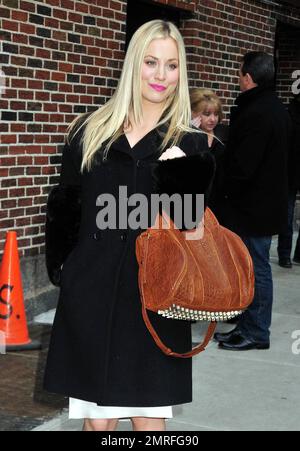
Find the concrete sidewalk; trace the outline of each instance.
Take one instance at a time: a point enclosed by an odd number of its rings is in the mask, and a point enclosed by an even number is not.
[[[272,245],[272,262],[274,281],[275,297],[271,349],[267,351],[230,352],[219,350],[216,343],[212,342],[204,353],[194,358],[193,363],[194,391],[194,403],[173,408],[174,418],[167,423],[167,430],[173,431],[300,431],[300,342],[297,347],[296,338],[292,338],[292,334],[299,330],[298,339],[300,341],[300,266],[295,266],[290,270],[281,269],[277,264],[276,249],[276,239]],[[38,431],[76,431],[82,429],[82,421],[69,420],[66,409],[60,416],[34,429]],[[119,424],[118,431],[131,430],[131,422],[122,420]],[[203,329],[203,325],[196,324],[193,333],[194,341],[199,341],[199,334]],[[218,326],[219,331],[228,331],[233,327],[224,323]],[[292,353],[298,349],[299,354]]]

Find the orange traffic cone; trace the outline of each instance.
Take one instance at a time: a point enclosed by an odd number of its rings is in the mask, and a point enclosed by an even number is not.
[[[24,304],[21,274],[17,244],[17,234],[12,230],[7,233],[3,257],[0,270],[0,330],[4,336],[4,346],[6,351],[32,350],[41,348],[40,343],[33,341],[29,338]]]

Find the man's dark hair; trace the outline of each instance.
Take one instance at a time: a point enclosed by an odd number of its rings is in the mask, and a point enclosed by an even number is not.
[[[274,60],[273,56],[263,52],[250,52],[245,54],[242,60],[242,67],[241,71],[244,76],[248,73],[250,74],[254,82],[259,86],[274,86],[275,82],[275,69]]]

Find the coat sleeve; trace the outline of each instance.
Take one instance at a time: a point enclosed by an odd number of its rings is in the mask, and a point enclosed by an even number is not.
[[[81,216],[81,175],[80,171],[81,163],[81,154],[80,137],[71,140],[70,143],[66,143],[63,149],[61,170],[59,184],[53,187],[48,196],[46,212],[45,241],[45,251],[47,272],[50,280],[55,286],[60,286],[61,272],[62,265],[71,251],[75,246],[78,240],[78,236]]]
[[[174,194],[180,194],[182,201],[182,210],[184,213],[184,194],[192,194],[192,217],[194,222],[197,218],[196,213],[197,208],[196,195],[204,195],[204,209],[207,205],[215,173],[215,160],[212,154],[208,151],[207,140],[205,136],[197,133],[190,133],[185,135],[178,146],[186,153],[186,157],[170,159],[161,161],[157,160],[153,165],[152,174],[153,188],[153,192],[160,195],[165,193],[170,196]],[[185,222],[183,218],[178,227],[182,230],[187,230],[189,227],[182,226]],[[176,220],[174,221],[174,213],[171,208],[170,216],[177,226]]]

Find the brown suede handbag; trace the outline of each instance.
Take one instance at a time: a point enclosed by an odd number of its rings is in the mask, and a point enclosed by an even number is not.
[[[154,226],[141,233],[136,240],[136,255],[139,266],[139,288],[141,297],[143,318],[148,329],[157,344],[166,355],[183,358],[189,358],[203,351],[209,342],[215,330],[217,321],[224,321],[240,315],[252,302],[254,295],[254,273],[252,260],[247,248],[241,239],[234,233],[220,225],[211,211],[207,207],[203,220],[196,229],[187,231],[180,231],[164,211],[162,215],[158,215]],[[182,354],[177,353],[170,349],[163,343],[150,322],[147,310],[154,312],[167,318],[178,320],[197,320],[210,322],[204,341],[189,352]]]

